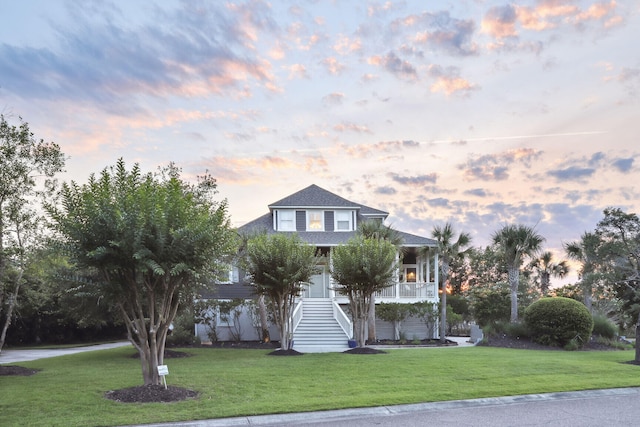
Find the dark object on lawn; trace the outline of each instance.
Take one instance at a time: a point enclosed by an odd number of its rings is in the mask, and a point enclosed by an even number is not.
[[[386,354],[387,352],[385,351],[369,347],[357,347],[352,349],[344,351],[343,353],[352,354]]]
[[[0,376],[29,376],[33,375],[40,370],[27,368],[19,366],[7,365],[0,365]]]
[[[179,387],[169,386],[165,389],[164,385],[143,385],[140,386],[106,392],[104,396],[108,399],[125,403],[139,403],[162,402],[172,402],[185,400],[190,398],[194,398],[199,394],[195,391]]]
[[[277,356],[301,356],[305,353],[302,353],[292,349],[287,349],[289,350],[276,350],[269,353],[266,355]]]

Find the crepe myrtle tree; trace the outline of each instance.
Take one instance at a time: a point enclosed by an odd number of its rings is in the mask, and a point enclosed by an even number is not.
[[[380,221],[376,220],[367,220],[362,222],[358,226],[357,233],[365,238],[377,238],[389,241],[391,243],[395,246],[398,253],[402,256],[402,244],[404,243],[404,239],[400,233],[400,232],[390,226],[384,224]],[[370,342],[376,340],[376,311],[375,294],[371,296],[368,318],[368,338]]]
[[[305,243],[294,233],[286,233],[270,234],[262,233],[249,238],[247,242],[243,264],[252,284],[255,288],[256,294],[266,297],[272,305],[275,321],[280,333],[281,350],[289,350],[292,346],[293,325],[292,312],[296,297],[303,291],[303,286],[309,284],[313,275],[317,273],[317,263],[316,248]]]
[[[335,247],[333,250],[331,276],[336,283],[336,291],[348,297],[352,316],[354,321],[354,335],[358,346],[363,347],[366,342],[366,329],[371,299],[375,293],[392,284],[394,279],[397,262],[397,249],[390,241],[379,238],[365,238],[361,236],[356,236],[348,241],[345,245]]]
[[[59,234],[59,238],[76,266],[96,273],[98,290],[101,296],[116,306],[126,326],[128,338],[140,354],[144,384],[160,384],[157,366],[163,364],[165,343],[170,326],[181,307],[192,302],[196,293],[227,269],[223,260],[235,252],[235,233],[230,229],[226,201],[214,202],[213,197],[216,191],[216,181],[208,174],[200,178],[197,186],[181,181],[179,168],[172,164],[156,173],[143,174],[137,164],[129,171],[121,158],[115,166],[104,169],[99,176],[91,175],[87,184],[65,183],[62,188],[60,205],[47,207]]]

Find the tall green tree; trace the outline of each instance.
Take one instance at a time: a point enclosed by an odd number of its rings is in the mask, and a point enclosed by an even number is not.
[[[432,237],[436,240],[438,245],[437,249],[439,256],[441,276],[442,288],[440,304],[441,305],[440,326],[440,340],[443,344],[446,340],[446,335],[447,327],[446,323],[447,315],[447,288],[450,278],[450,265],[454,260],[458,260],[466,256],[472,239],[470,233],[460,232],[457,236],[451,224],[447,222],[444,226],[435,226],[432,231]]]
[[[128,338],[140,354],[144,384],[160,384],[157,366],[163,364],[165,344],[169,328],[181,307],[190,304],[198,291],[228,270],[224,259],[235,252],[235,235],[230,229],[226,202],[213,202],[216,186],[215,181],[210,175],[202,176],[198,185],[191,185],[181,180],[179,170],[173,165],[156,173],[142,173],[138,164],[129,171],[121,158],[115,166],[104,169],[99,176],[91,175],[87,184],[64,183],[61,193],[61,204],[47,206],[61,239],[74,263],[80,268],[96,272],[99,281],[95,283],[104,298],[116,306],[127,329]]]
[[[603,260],[599,252],[603,243],[601,237],[595,232],[586,232],[581,235],[580,240],[564,244],[565,251],[569,258],[581,264],[578,273],[583,295],[583,301],[588,310],[592,312],[592,304],[594,287],[603,280]]]
[[[520,278],[520,269],[525,258],[533,256],[539,252],[545,239],[536,232],[534,228],[524,225],[506,225],[494,233],[492,237],[494,244],[499,248],[504,262],[507,265],[511,299],[511,311],[510,322],[514,323],[518,322],[518,290]]]
[[[389,242],[395,246],[398,252],[401,252],[401,248],[404,241],[403,237],[398,231],[391,227],[386,225],[382,221],[374,220],[368,220],[360,223],[358,227],[358,234],[362,235],[365,238],[377,238],[385,240]],[[375,295],[372,295],[369,308],[368,319],[368,339],[373,342],[376,338],[376,312]]]
[[[8,329],[11,323],[24,279],[24,273],[28,256],[27,252],[38,241],[37,237],[42,235],[41,223],[42,217],[32,206],[42,198],[50,195],[55,186],[54,176],[64,169],[65,157],[56,143],[35,139],[27,123],[20,120],[20,124],[16,126],[9,123],[4,115],[0,115],[0,319],[4,319],[0,336],[0,352],[3,347]]]
[[[372,295],[393,283],[397,264],[397,254],[396,247],[389,241],[378,238],[366,238],[357,235],[344,245],[335,247],[333,252],[331,276],[337,285],[335,290],[348,297],[352,316],[354,321],[354,333],[358,346],[363,347],[366,342],[366,327]]]
[[[263,233],[250,238],[247,243],[246,254],[244,265],[252,281],[258,295],[264,295],[271,302],[276,323],[280,333],[281,350],[287,350],[291,348],[293,329],[292,311],[294,307],[295,298],[302,292],[303,286],[309,284],[313,275],[317,273],[317,266],[318,260],[315,254],[316,248],[307,244],[301,240],[297,234],[269,234]]]
[[[475,289],[492,287],[501,282],[508,282],[508,270],[502,256],[497,247],[491,245],[484,248],[471,248],[467,256],[469,265],[467,283],[468,281],[468,291],[472,291]]]
[[[567,262],[563,260],[557,263],[553,262],[553,254],[549,251],[544,251],[541,255],[530,262],[529,267],[531,269],[535,272],[538,278],[540,286],[540,290],[543,296],[547,296],[550,287],[551,277],[564,278],[569,272],[569,266]]]
[[[606,266],[610,269],[608,276],[615,285],[615,289],[618,296],[623,302],[623,309],[636,320],[636,336],[635,361],[640,363],[640,218],[634,213],[626,213],[618,208],[606,208],[604,212],[604,217],[597,225],[596,232],[603,241],[599,255],[606,260]]]

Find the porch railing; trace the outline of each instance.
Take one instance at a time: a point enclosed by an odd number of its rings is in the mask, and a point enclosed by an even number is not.
[[[408,282],[404,283],[397,283],[384,289],[374,295],[376,298],[405,299],[414,298],[431,299],[435,299],[437,296],[436,284],[433,282]]]

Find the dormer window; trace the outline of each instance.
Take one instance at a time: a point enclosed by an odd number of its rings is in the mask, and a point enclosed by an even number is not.
[[[277,226],[279,231],[295,231],[294,210],[282,210],[278,212],[278,222]]]
[[[324,215],[323,211],[316,211],[312,210],[307,212],[307,231],[324,231]]]
[[[335,211],[335,231],[352,231],[352,211]]]

